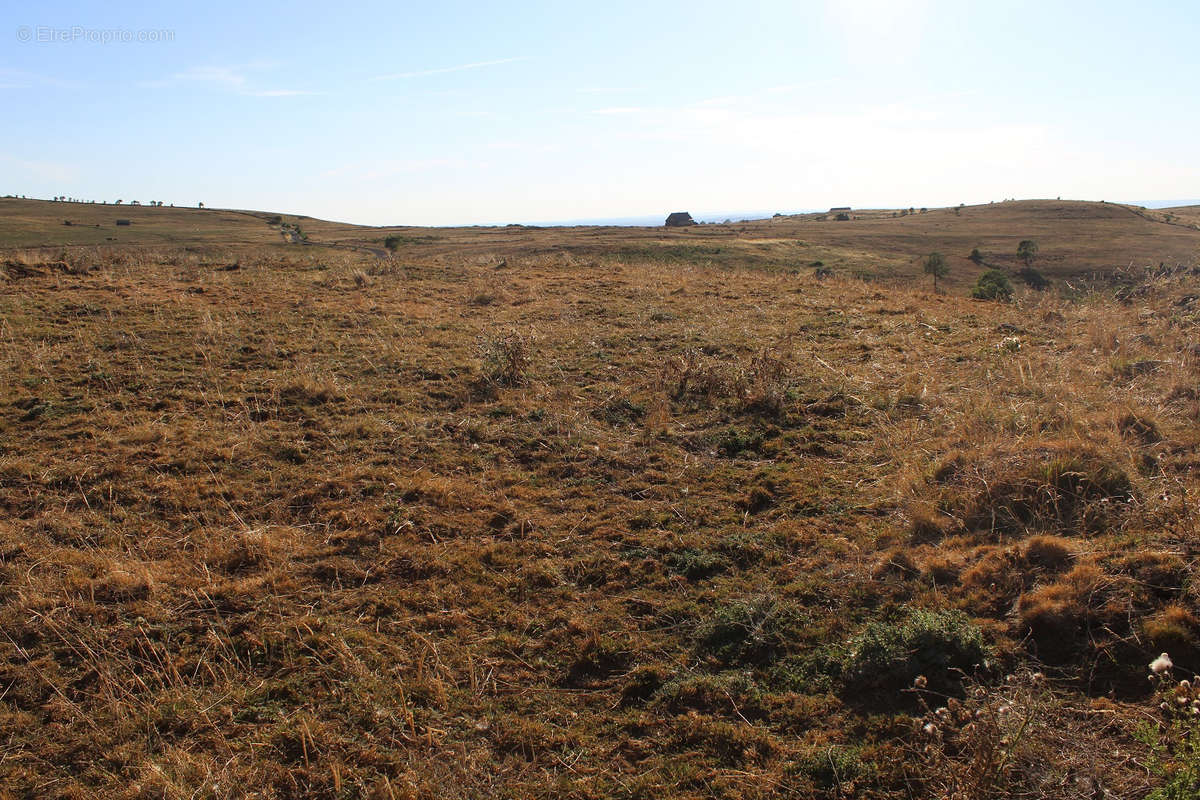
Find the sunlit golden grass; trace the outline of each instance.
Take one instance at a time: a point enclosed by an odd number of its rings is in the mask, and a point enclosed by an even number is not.
[[[68,248],[67,253],[7,252],[0,301],[0,647],[0,785],[34,797],[600,797],[935,796],[947,786],[1059,786],[1065,796],[1092,796],[1094,779],[1055,729],[1073,730],[1117,796],[1139,796],[1152,782],[1127,754],[1149,696],[1145,664],[1166,648],[1182,669],[1200,669],[1195,584],[1200,305],[1192,272],[1139,273],[1118,286],[1019,294],[1014,304],[984,303],[836,275],[515,249],[375,258],[362,252],[223,246],[196,250]],[[914,668],[884,635],[893,628],[922,643],[921,669],[948,653],[936,682],[960,693],[962,667],[982,709],[1008,701],[1043,712],[1017,775],[986,772],[948,751],[926,752],[913,695],[894,688]],[[1035,691],[1003,683],[1026,668],[1045,672]],[[972,661],[977,634],[989,655]]]

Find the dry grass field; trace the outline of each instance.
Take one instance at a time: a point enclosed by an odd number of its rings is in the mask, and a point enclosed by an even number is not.
[[[1178,683],[1200,669],[1200,335],[1200,230],[1108,203],[1008,203],[895,217],[884,211],[843,222],[807,217],[688,229],[365,229],[301,219],[313,246],[286,245],[264,215],[146,208],[128,229],[138,243],[68,239],[80,230],[18,201],[0,201],[0,252],[0,798],[389,798],[1146,797],[1186,797],[1200,785],[1200,687]],[[1020,239],[1037,238],[1049,291],[1020,288],[1010,303],[966,299],[980,267],[965,259],[972,248],[1011,273]],[[952,257],[948,294],[930,293],[919,260],[937,248]],[[391,233],[404,238],[388,258],[319,242],[377,247]],[[1175,664],[1153,677],[1147,664],[1165,650]]]
[[[1114,204],[1065,201],[1022,201],[925,211],[852,211],[850,220],[839,222],[834,214],[812,214],[739,223],[678,228],[630,228],[608,227],[538,228],[517,226],[455,229],[367,228],[304,219],[304,228],[314,240],[379,247],[389,234],[401,237],[405,253],[416,258],[521,255],[567,255],[606,265],[615,262],[660,262],[666,266],[758,267],[775,270],[811,270],[816,261],[842,275],[907,285],[921,272],[921,262],[932,250],[945,253],[952,269],[948,284],[961,289],[972,284],[984,268],[968,259],[973,249],[978,248],[986,264],[1015,272],[1020,265],[1015,255],[1022,238],[1039,242],[1038,268],[1050,277],[1079,278],[1094,273],[1147,265],[1191,263],[1200,248],[1200,207],[1154,210]]]
[[[282,242],[281,234],[265,223],[270,215],[235,211],[164,207],[92,204],[3,198],[0,202],[0,247],[33,248],[86,245],[118,247],[132,245],[151,246],[217,244],[270,244]],[[130,225],[118,225],[117,220],[127,220]]]

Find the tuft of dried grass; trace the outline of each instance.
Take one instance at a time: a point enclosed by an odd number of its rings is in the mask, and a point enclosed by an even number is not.
[[[1024,552],[1025,559],[1032,564],[1049,571],[1058,571],[1066,567],[1072,556],[1072,546],[1069,540],[1058,536],[1041,535],[1033,537],[1026,542]]]
[[[534,349],[538,336],[533,332],[512,328],[488,334],[478,341],[476,348],[483,365],[483,375],[490,382],[498,386],[515,387],[524,385],[529,381],[534,363]]]

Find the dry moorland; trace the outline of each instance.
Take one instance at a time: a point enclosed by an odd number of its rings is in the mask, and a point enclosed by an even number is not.
[[[311,240],[377,247],[384,235],[402,235],[396,254],[289,244],[260,217],[222,242],[219,226],[189,243],[185,215],[157,241],[64,244],[45,217],[5,228],[0,303],[0,796],[169,798],[428,797],[1143,797],[1153,790],[1195,791],[1200,762],[1191,671],[1200,671],[1200,507],[1200,231],[1123,206],[1047,202],[867,215],[845,222],[800,218],[688,229],[360,229],[303,221]],[[1020,289],[1010,303],[969,301],[964,291],[983,268],[965,260],[972,246],[1011,272],[1018,239],[1037,238],[1049,290]],[[953,257],[949,294],[929,293],[918,259],[936,248]],[[1175,664],[1150,681],[1149,661],[1166,650]]]
[[[399,254],[409,261],[548,256],[576,259],[601,267],[627,263],[655,263],[673,267],[754,267],[774,271],[811,271],[817,264],[841,275],[906,287],[921,273],[921,261],[932,251],[944,252],[952,269],[946,285],[963,292],[988,265],[1013,272],[1021,266],[1015,251],[1022,238],[1039,242],[1037,268],[1049,276],[1071,280],[1131,268],[1192,263],[1200,246],[1200,206],[1155,210],[1118,204],[1052,200],[1008,202],[944,209],[854,210],[844,222],[832,214],[808,214],[726,224],[675,228],[494,226],[462,228],[365,227],[298,216],[252,211],[45,202],[0,198],[0,247],[39,248],[47,258],[63,246],[91,245],[112,248],[139,246],[261,245],[275,248],[298,230],[321,250],[384,254],[384,241],[393,236]],[[968,256],[977,247],[983,263],[973,263]],[[132,223],[117,227],[117,218]]]

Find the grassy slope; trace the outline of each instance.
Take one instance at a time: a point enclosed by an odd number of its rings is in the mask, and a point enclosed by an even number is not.
[[[402,237],[401,254],[416,259],[491,257],[556,253],[604,263],[654,261],[670,265],[699,264],[728,267],[755,266],[784,270],[807,269],[818,260],[841,274],[906,280],[920,275],[922,259],[935,249],[947,255],[952,270],[946,285],[964,292],[984,269],[967,258],[973,248],[980,248],[987,265],[1014,271],[1020,267],[1015,255],[1018,241],[1031,237],[1040,244],[1037,267],[1050,277],[1070,278],[1134,266],[1191,263],[1200,251],[1200,222],[1194,207],[1153,211],[1111,204],[1064,201],[1024,201],[894,216],[892,211],[860,211],[846,223],[815,214],[753,222],[677,229],[594,227],[560,228],[369,228],[302,217],[285,218],[300,223],[311,242],[380,247],[388,234]],[[55,203],[0,199],[0,245],[107,244],[110,236],[119,244],[276,243],[282,241],[277,228],[266,224],[267,212],[137,208]],[[134,226],[118,229],[112,226],[117,216],[134,219]],[[62,225],[64,217],[81,224],[70,228]],[[1174,213],[1175,225],[1164,222],[1167,212]]]
[[[589,231],[437,231],[396,260],[314,248],[71,250],[75,272],[26,262],[0,285],[0,631],[0,784],[28,796],[192,797],[407,796],[606,797],[927,796],[982,777],[912,731],[913,701],[886,680],[905,669],[883,659],[862,676],[857,635],[909,607],[963,610],[985,634],[996,666],[981,676],[981,720],[1002,706],[1035,712],[1004,786],[1091,797],[1097,779],[1119,797],[1145,791],[1145,750],[1128,735],[1146,713],[1145,662],[1164,648],[1187,670],[1200,666],[1194,578],[1200,310],[1191,273],[1135,282],[1127,304],[1102,291],[1070,302],[1050,293],[999,306],[777,270],[719,268],[638,248],[716,234]],[[530,355],[519,386],[487,380],[494,354],[524,341]],[[622,252],[587,256],[567,248],[590,234]],[[1029,679],[997,680],[1030,664],[1047,672],[1052,692]]]
[[[1164,215],[1170,214],[1173,219],[1178,218],[1178,221],[1184,224],[1196,225],[1200,225],[1200,205],[1194,205],[1190,206],[1182,206],[1157,210]]]
[[[47,247],[63,245],[142,245],[269,244],[281,241],[280,233],[266,224],[264,215],[239,211],[161,207],[68,203],[0,198],[0,247]],[[132,225],[116,226],[117,219],[129,219]]]
[[[1015,271],[1020,266],[1015,255],[1018,242],[1031,237],[1040,244],[1038,268],[1051,277],[1078,277],[1092,272],[1161,263],[1191,263],[1200,251],[1200,228],[1165,224],[1163,213],[1110,204],[1063,201],[1024,201],[953,209],[938,209],[897,218],[891,211],[855,211],[853,220],[841,223],[825,215],[807,215],[754,222],[675,229],[655,228],[618,228],[366,229],[316,221],[304,225],[316,240],[379,243],[391,232],[410,238],[403,251],[417,256],[546,252],[567,252],[582,258],[662,261],[668,263],[704,263],[721,266],[760,265],[784,269],[805,268],[818,259],[835,270],[853,274],[910,277],[920,275],[922,259],[935,249],[947,254],[951,267],[950,286],[970,286],[983,269],[966,258],[978,246],[988,264]]]

